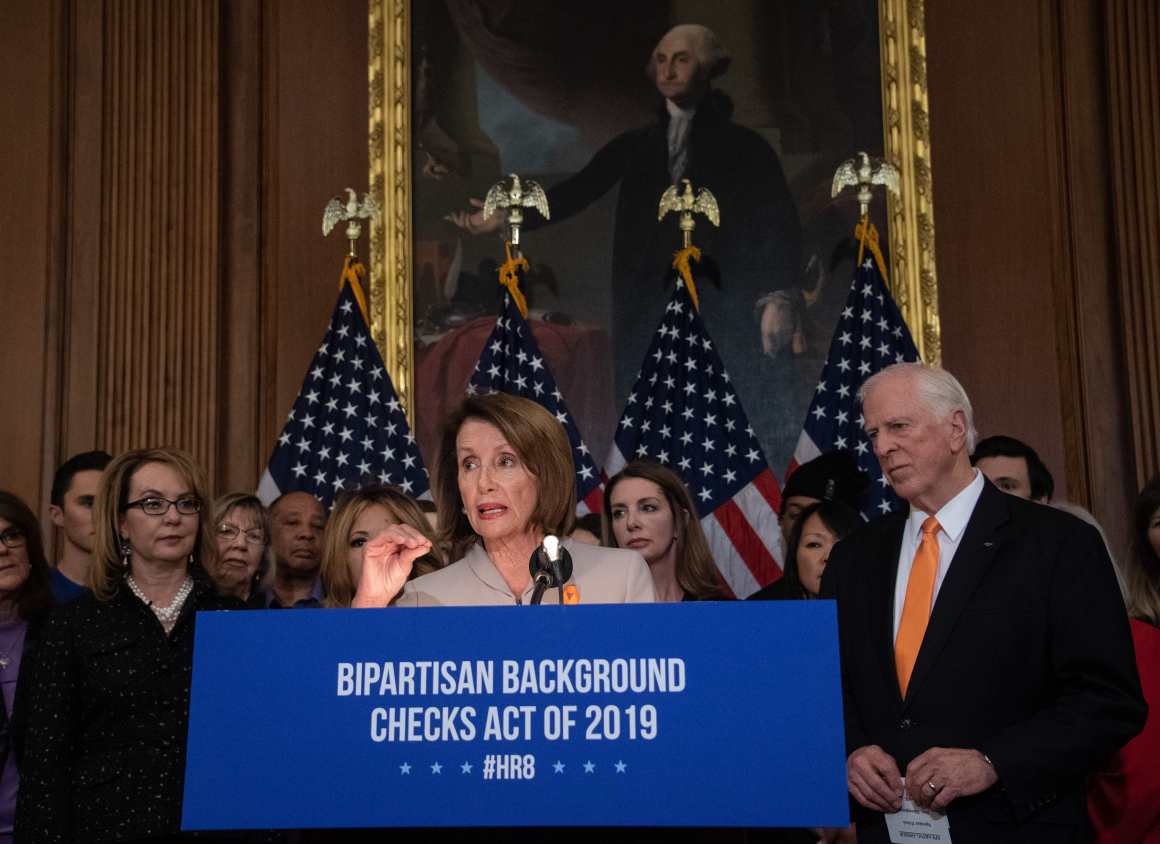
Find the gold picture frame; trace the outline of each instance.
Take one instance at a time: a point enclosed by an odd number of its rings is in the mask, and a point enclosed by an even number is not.
[[[372,330],[401,401],[414,424],[414,384],[411,214],[412,210],[412,106],[411,0],[371,0],[369,7],[369,186],[383,213],[371,225],[370,277]],[[885,157],[900,170],[901,197],[888,196],[891,289],[924,361],[937,364],[941,358],[935,242],[923,0],[878,0]]]

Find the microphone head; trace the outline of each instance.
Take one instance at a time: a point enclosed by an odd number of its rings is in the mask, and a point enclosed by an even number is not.
[[[573,573],[573,564],[570,553],[563,547],[559,537],[548,535],[543,540],[541,546],[533,552],[529,561],[529,571],[535,580],[544,580],[549,587],[559,587],[566,583]]]
[[[559,585],[563,585],[572,577],[573,569],[573,562],[570,554],[568,550],[560,546],[559,551],[559,559],[555,563],[556,574],[559,580]]]

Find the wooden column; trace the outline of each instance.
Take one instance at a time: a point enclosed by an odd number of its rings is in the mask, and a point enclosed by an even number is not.
[[[1154,0],[1111,0],[1105,8],[1111,147],[1111,162],[1122,331],[1136,490],[1160,469],[1160,45],[1160,9]]]
[[[102,200],[99,229],[100,273],[98,299],[100,331],[97,340],[96,439],[112,452],[149,445],[173,445],[189,450],[212,474],[216,458],[219,385],[219,284],[220,274],[219,3],[215,0],[174,3],[108,2],[104,8],[105,73],[102,85]]]

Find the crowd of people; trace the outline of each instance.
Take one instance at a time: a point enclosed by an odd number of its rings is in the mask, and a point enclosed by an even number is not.
[[[546,603],[732,600],[681,476],[657,462],[633,461],[607,483],[600,517],[578,525],[570,444],[555,418],[533,402],[501,394],[470,398],[447,420],[432,480],[434,507],[379,483],[343,494],[329,512],[307,492],[288,492],[267,506],[248,491],[211,496],[202,469],[184,452],[168,448],[74,455],[57,470],[50,497],[58,560],[50,566],[38,518],[16,495],[0,493],[0,841],[164,841],[179,835],[196,611],[530,603],[538,587]],[[865,426],[886,477],[909,508],[867,524],[856,506],[869,481],[846,454],[830,453],[800,467],[787,481],[781,502],[784,576],[750,597],[757,600],[837,599],[850,789],[855,825],[848,829],[751,833],[750,841],[887,841],[884,816],[899,809],[904,793],[921,806],[949,813],[956,841],[1081,841],[1160,841],[1160,718],[1146,713],[1160,702],[1160,477],[1142,489],[1133,518],[1131,554],[1116,566],[1096,529],[1054,506],[1052,477],[1032,448],[1007,436],[976,440],[969,398],[948,372],[904,363],[870,378],[863,390]],[[534,583],[527,561],[548,535],[563,537],[574,567],[565,584],[546,589]]]

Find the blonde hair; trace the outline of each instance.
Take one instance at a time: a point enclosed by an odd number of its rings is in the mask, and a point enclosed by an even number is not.
[[[122,561],[120,522],[127,506],[131,479],[142,466],[153,462],[172,467],[189,486],[191,491],[202,503],[202,511],[198,513],[198,531],[191,557],[190,567],[205,567],[206,558],[216,555],[216,540],[210,519],[204,518],[206,508],[210,502],[204,472],[189,453],[173,448],[162,448],[131,450],[115,458],[108,466],[102,475],[94,507],[94,565],[90,566],[89,586],[97,600],[108,600],[114,596],[121,580],[128,571]]]
[[[324,532],[320,577],[327,607],[350,607],[357,587],[349,563],[349,541],[354,524],[362,513],[372,506],[382,506],[397,523],[410,525],[432,542],[432,551],[416,560],[410,577],[414,578],[443,567],[445,559],[436,542],[425,514],[414,499],[393,487],[375,485],[341,495],[335,505]]]
[[[265,507],[257,496],[248,492],[230,492],[220,496],[214,501],[211,528],[216,533],[217,528],[230,513],[236,510],[248,512],[253,515],[264,535],[263,551],[259,567],[253,579],[252,588],[257,589],[265,585],[273,570],[273,556],[269,515]]]
[[[457,434],[467,420],[482,421],[497,428],[537,482],[537,501],[529,520],[528,527],[559,536],[570,535],[575,520],[576,500],[575,470],[571,446],[562,424],[542,406],[531,400],[502,393],[467,398],[449,418],[443,430],[434,479],[433,492],[437,503],[440,534],[453,561],[460,559],[478,539],[464,510],[458,484]]]

